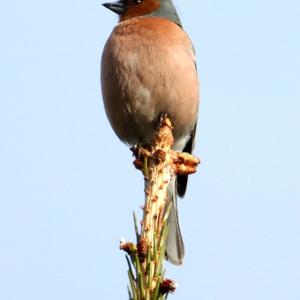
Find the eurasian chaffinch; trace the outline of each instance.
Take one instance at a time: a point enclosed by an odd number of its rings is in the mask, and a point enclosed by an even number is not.
[[[199,84],[196,67],[194,50],[191,40],[183,29],[177,12],[171,0],[120,0],[115,2],[102,4],[119,15],[119,23],[113,30],[105,46],[102,57],[101,70],[101,82],[103,99],[106,112],[111,125],[117,136],[124,142],[130,145],[143,145],[150,144],[153,138],[158,121],[163,113],[170,118],[174,128],[173,132],[175,141],[173,148],[178,151],[192,152],[194,143],[199,100]],[[166,250],[166,258],[175,264],[181,264],[184,256],[184,247],[179,226],[176,195],[183,197],[185,193],[187,184],[187,176],[179,176],[170,183],[168,190],[169,198],[173,203],[169,219],[169,232]]]

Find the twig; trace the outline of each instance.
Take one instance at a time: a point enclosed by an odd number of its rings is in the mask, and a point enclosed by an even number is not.
[[[145,180],[145,203],[143,209],[143,219],[141,222],[141,231],[139,232],[136,215],[134,214],[135,231],[137,240],[135,244],[121,241],[120,248],[128,254],[127,260],[129,267],[128,273],[130,284],[129,295],[132,300],[164,300],[170,292],[174,292],[176,288],[176,283],[169,279],[164,279],[163,263],[168,232],[168,217],[171,206],[167,200],[167,188],[173,176],[180,175],[188,175],[196,172],[197,165],[200,163],[199,159],[187,153],[174,152],[171,148],[173,144],[172,125],[170,119],[166,116],[162,117],[160,125],[151,146],[132,149],[136,158],[134,162],[135,167],[143,172]]]

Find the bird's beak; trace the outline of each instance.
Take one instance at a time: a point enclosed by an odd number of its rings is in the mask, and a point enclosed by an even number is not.
[[[123,0],[119,0],[114,2],[108,3],[103,3],[102,5],[107,8],[116,13],[119,15],[123,14],[125,12],[126,8],[125,4]]]

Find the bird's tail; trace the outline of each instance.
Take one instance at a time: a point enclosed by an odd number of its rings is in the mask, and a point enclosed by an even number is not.
[[[184,245],[181,234],[178,217],[177,199],[176,192],[176,178],[173,178],[168,187],[168,200],[172,202],[172,206],[170,211],[168,223],[169,223],[169,231],[167,239],[166,250],[166,259],[172,263],[176,265],[182,264],[184,255]]]

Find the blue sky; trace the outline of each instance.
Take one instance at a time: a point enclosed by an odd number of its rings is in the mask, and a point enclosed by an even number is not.
[[[126,264],[123,254],[118,249],[119,237],[133,239],[132,210],[138,210],[143,201],[143,179],[133,167],[131,153],[114,135],[104,114],[99,83],[99,64],[104,43],[118,18],[102,7],[100,1],[17,1],[4,1],[0,5],[0,284],[0,300],[126,299]],[[188,194],[180,203],[180,219],[186,247],[186,258],[183,266],[179,268],[166,263],[168,277],[174,278],[179,284],[178,291],[169,299],[216,300],[253,300],[278,299],[296,300],[300,299],[300,141],[300,70],[300,4],[297,0],[275,1],[183,1],[177,0],[176,4],[185,27],[195,44],[201,85],[201,101],[196,153],[202,160],[199,172],[191,177]]]

